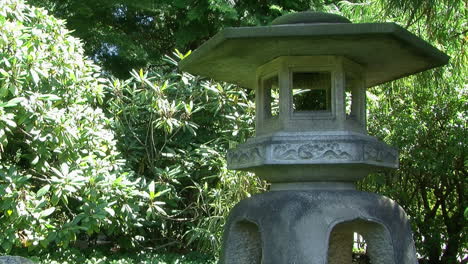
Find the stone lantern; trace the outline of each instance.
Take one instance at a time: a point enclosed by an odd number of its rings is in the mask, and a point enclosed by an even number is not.
[[[367,242],[367,251],[372,263],[387,264],[415,264],[417,259],[409,223],[403,209],[387,197],[355,190],[355,182],[373,171],[398,168],[398,151],[368,135],[366,129],[366,88],[380,84],[446,64],[449,59],[446,55],[419,38],[394,23],[354,24],[342,16],[315,12],[303,12],[283,16],[277,19],[269,26],[258,27],[226,28],[196,50],[179,64],[182,70],[254,89],[256,96],[256,136],[228,152],[228,165],[230,169],[253,171],[259,177],[271,183],[270,191],[241,201],[231,212],[225,230],[221,263],[232,264],[276,264],[293,263],[300,264],[351,263],[354,231],[360,233]]]

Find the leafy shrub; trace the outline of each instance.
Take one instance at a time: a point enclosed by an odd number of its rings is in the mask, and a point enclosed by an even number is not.
[[[144,251],[139,251],[131,253],[125,253],[119,252],[110,254],[99,250],[92,250],[82,251],[75,249],[68,249],[66,250],[60,250],[35,256],[29,258],[37,263],[50,264],[73,264],[77,263],[84,264],[210,264],[215,263],[214,258],[199,253],[193,252],[186,255],[162,252]]]
[[[7,0],[0,5],[0,156],[0,224],[4,231],[0,244],[4,251],[10,251],[13,247],[35,249],[53,244],[65,248],[78,239],[87,243],[101,234],[123,246],[135,246],[139,243],[162,246],[173,245],[210,251],[218,249],[224,220],[230,208],[239,200],[265,187],[264,183],[246,173],[237,173],[227,170],[224,156],[229,146],[245,140],[253,131],[253,106],[246,91],[231,85],[223,85],[203,80],[176,70],[176,61],[168,58],[169,64],[157,70],[134,72],[129,80],[113,80],[109,82],[99,74],[100,68],[84,59],[82,45],[64,28],[64,22],[47,15],[46,11],[26,5],[22,0]],[[132,170],[125,170],[125,161],[123,156]]]
[[[244,89],[231,85],[224,85],[199,78],[177,70],[177,60],[188,56],[177,53],[174,60],[166,56],[166,66],[146,72],[142,70],[132,72],[132,78],[125,81],[113,80],[109,90],[108,111],[114,115],[114,128],[119,142],[118,147],[135,172],[148,181],[154,181],[159,191],[169,190],[162,199],[166,205],[167,213],[164,217],[155,217],[151,225],[145,226],[147,237],[161,241],[162,244],[169,243],[177,244],[185,249],[190,248],[214,253],[218,251],[225,218],[233,205],[243,198],[265,188],[265,184],[251,174],[227,170],[225,156],[229,147],[246,140],[253,132],[254,108],[250,94]],[[148,210],[159,210],[157,206]]]
[[[467,262],[468,228],[466,189],[468,171],[467,154],[468,136],[466,126],[468,122],[468,107],[466,34],[460,33],[465,31],[467,20],[464,1],[439,2],[433,5],[426,2],[420,5],[414,1],[388,0],[390,1],[371,1],[361,5],[348,2],[342,4],[341,10],[355,22],[364,23],[386,20],[398,23],[446,53],[451,57],[447,65],[406,78],[373,88],[368,92],[369,133],[382,139],[400,150],[400,168],[394,171],[371,175],[361,183],[362,189],[379,193],[390,197],[398,202],[405,210],[409,216],[413,229],[416,247],[422,262],[435,263],[448,263]]]
[[[130,174],[124,171],[123,163],[117,151],[113,132],[109,129],[110,119],[106,118],[99,106],[103,101],[105,82],[100,76],[98,67],[83,58],[82,44],[65,29],[64,22],[47,15],[46,11],[26,5],[22,0],[5,0],[0,3],[0,206],[1,249],[8,252],[14,247],[36,248],[40,245],[45,247],[51,243],[65,247],[81,236],[93,236],[103,231],[107,236],[134,235],[138,232],[132,232],[144,221],[139,211],[150,203],[151,188],[144,192],[138,190],[143,184],[131,180]]]

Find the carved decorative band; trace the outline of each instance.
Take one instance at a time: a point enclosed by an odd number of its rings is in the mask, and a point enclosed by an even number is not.
[[[325,163],[329,164],[332,163],[369,163],[376,166],[395,167],[398,165],[398,155],[397,151],[383,144],[356,140],[358,141],[332,142],[316,142],[292,143],[261,143],[229,150],[227,157],[229,167],[234,169],[243,168],[247,168],[264,164],[294,164],[294,160],[299,164],[303,164],[308,162],[316,164]]]
[[[227,157],[228,164],[234,165],[236,166],[244,164],[253,163],[261,161],[263,161],[263,147],[261,146],[256,146],[258,147],[253,147],[245,149],[241,149],[229,150]]]
[[[343,145],[336,143],[307,143],[303,144],[282,144],[274,145],[272,154],[274,159],[279,160],[354,160],[354,159],[350,152],[345,150]]]
[[[366,144],[364,148],[364,160],[369,161],[381,162],[390,163],[397,163],[398,161],[398,154],[393,150],[379,146],[374,145]]]

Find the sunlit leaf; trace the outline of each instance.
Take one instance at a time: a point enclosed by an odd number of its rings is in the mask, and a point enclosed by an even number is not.
[[[39,197],[37,198],[41,197],[47,193],[50,189],[50,185],[46,185],[44,186],[40,189],[37,191],[36,196],[37,197]]]
[[[41,217],[45,217],[49,216],[54,212],[56,208],[55,207],[51,207],[45,210],[40,213]]]

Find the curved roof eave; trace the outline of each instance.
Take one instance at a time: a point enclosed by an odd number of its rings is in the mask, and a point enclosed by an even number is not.
[[[254,87],[256,68],[273,59],[280,56],[298,56],[331,55],[345,56],[363,65],[366,70],[366,81],[368,87],[377,85],[446,64],[450,60],[448,56],[420,38],[394,23],[366,23],[362,24],[332,23],[318,23],[314,24],[296,24],[254,27],[226,28],[198,48],[189,56],[180,62],[179,66],[181,70],[222,81],[234,83],[250,88]]]

